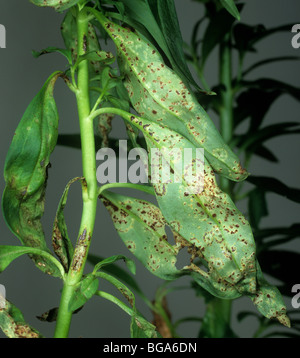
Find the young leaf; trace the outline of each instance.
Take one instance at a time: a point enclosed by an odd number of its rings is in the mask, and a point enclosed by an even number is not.
[[[47,48],[40,51],[32,51],[33,56],[36,58],[40,57],[42,55],[50,53],[59,53],[65,57],[68,61],[69,64],[72,65],[72,55],[70,50],[53,47],[47,47]]]
[[[234,0],[219,0],[222,6],[234,17],[238,20],[240,20],[240,15],[239,11],[234,2]]]
[[[198,146],[204,148],[206,157],[216,172],[232,180],[240,181],[246,178],[248,174],[241,166],[237,157],[224,141],[207,114],[178,76],[164,64],[161,57],[153,46],[146,42],[144,38],[107,20],[104,16],[91,8],[91,11],[106,30],[118,48],[120,68],[125,77],[125,83],[133,106],[138,113],[148,119],[160,122],[184,136]]]
[[[246,295],[253,299],[256,293],[261,297],[254,301],[260,311],[268,317],[275,316],[276,308],[280,307],[281,311],[276,317],[282,323],[288,325],[288,319],[285,315],[284,304],[280,295],[276,288],[268,285],[264,280],[256,259],[256,250],[252,232],[249,224],[236,207],[229,196],[218,188],[214,175],[206,160],[204,164],[204,183],[202,192],[191,192],[184,177],[181,183],[171,182],[164,183],[162,179],[152,183],[156,193],[157,202],[164,217],[174,233],[178,235],[176,240],[182,247],[187,246],[190,251],[192,264],[184,269],[190,269],[193,279],[212,294],[221,298],[236,298],[242,295]],[[193,144],[185,138],[167,128],[145,119],[131,116],[129,121],[144,134],[147,143],[148,151],[152,155],[151,148],[158,148],[162,152],[163,148],[193,148]],[[204,271],[192,262],[198,257],[207,262],[208,272]],[[128,224],[127,215],[116,214],[116,216],[121,215],[118,222],[120,226],[119,231],[123,231],[123,226]],[[174,160],[166,159],[171,168],[175,171]],[[273,297],[272,301],[268,300],[268,295]]]
[[[198,85],[195,81],[187,65],[186,58],[183,49],[183,41],[177,16],[174,0],[162,0],[154,1],[148,0],[149,6],[151,7],[152,13],[157,13],[158,16],[155,18],[159,21],[159,25],[168,48],[170,53],[168,57],[173,68],[176,73],[188,84],[190,84],[196,87],[196,89],[200,89]]]
[[[106,266],[102,266],[102,271],[106,272],[116,277],[132,288],[144,301],[149,307],[151,307],[151,303],[144,293],[143,293],[136,280],[126,271],[118,266],[114,263],[110,263],[110,264]],[[101,261],[103,261],[103,259],[97,256],[90,254],[89,253],[88,260],[91,264],[95,265]]]
[[[3,213],[7,224],[16,237],[25,245],[37,248],[50,252],[47,247],[41,222],[41,218],[44,212],[44,202],[50,155],[56,145],[58,121],[58,115],[53,93],[55,82],[62,74],[61,72],[55,72],[48,79],[41,90],[34,98],[25,112],[17,128],[7,155],[5,163],[4,174],[6,185],[2,200]],[[31,257],[42,271],[55,275],[57,268],[47,262],[42,257],[35,256]]]
[[[116,262],[117,261],[121,260],[125,261],[126,264],[128,268],[132,274],[135,274],[136,271],[135,262],[123,255],[115,255],[100,261],[95,266],[93,271],[94,275],[98,270],[102,270],[104,266],[110,265]]]
[[[81,307],[90,299],[94,296],[98,288],[99,283],[97,278],[96,276],[92,274],[87,274],[89,275],[85,276],[79,284],[74,293],[69,303],[69,310],[73,312],[77,310]]]
[[[54,223],[52,235],[52,243],[54,251],[64,267],[65,271],[68,272],[71,262],[73,256],[74,250],[73,246],[68,235],[67,227],[65,221],[64,213],[63,213],[67,200],[68,193],[71,185],[78,180],[81,180],[82,184],[84,182],[84,178],[75,178],[70,180],[65,189],[58,206]]]
[[[231,29],[234,22],[234,18],[226,11],[222,9],[217,12],[212,16],[210,17],[208,25],[203,36],[201,58],[201,67],[203,68],[205,64],[208,57],[215,47],[222,42],[224,37]],[[218,24],[218,26],[215,25]]]
[[[56,11],[61,12],[77,4],[80,0],[31,0],[29,1],[38,6],[45,7],[51,7],[55,9]]]
[[[7,300],[5,307],[0,309],[0,327],[4,334],[9,338],[43,338],[43,336],[37,331],[25,322],[24,318],[20,310]]]

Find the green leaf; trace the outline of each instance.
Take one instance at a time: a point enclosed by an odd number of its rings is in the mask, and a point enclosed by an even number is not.
[[[54,223],[52,234],[52,243],[55,253],[60,260],[66,272],[68,272],[73,256],[74,250],[73,246],[69,237],[64,215],[64,209],[67,202],[68,193],[71,185],[72,184],[77,181],[80,180],[83,185],[84,181],[84,178],[74,178],[68,182],[60,201],[58,207],[55,218]]]
[[[102,266],[101,270],[110,274],[118,278],[133,289],[147,304],[149,306],[151,306],[151,303],[144,293],[142,291],[136,280],[126,271],[114,263],[110,263],[110,264],[106,266]],[[105,260],[104,259],[94,255],[90,254],[88,256],[88,260],[91,264],[96,265],[101,261]]]
[[[47,247],[41,222],[41,219],[44,213],[44,205],[46,185],[48,175],[49,161],[50,155],[56,145],[58,121],[58,115],[53,93],[55,82],[62,74],[61,72],[56,72],[49,77],[41,90],[34,98],[25,112],[17,128],[7,155],[5,163],[4,174],[6,185],[2,199],[2,204],[4,216],[7,224],[13,233],[24,245],[33,247],[50,252]],[[37,256],[33,256],[32,258],[41,270],[53,275],[57,275],[57,267],[50,265],[41,258]]]
[[[275,89],[264,90],[259,88],[250,88],[247,90],[242,92],[236,99],[236,106],[234,109],[234,122],[236,127],[243,121],[248,118],[250,118],[250,128],[252,132],[256,132],[262,123],[268,111],[272,105],[279,97],[283,92],[275,88]],[[252,106],[254,102],[256,105]]]
[[[234,2],[234,0],[219,0],[221,4],[232,16],[238,20],[240,20],[240,15],[239,11],[236,6]]]
[[[137,338],[138,336],[141,338],[156,338],[160,337],[159,333],[155,330],[155,326],[150,323],[145,319],[141,316],[137,314],[134,310],[130,308],[116,297],[106,292],[101,291],[97,291],[96,294],[100,297],[110,301],[118,306],[128,314],[132,317],[131,324],[131,338]]]
[[[0,272],[3,272],[12,261],[21,256],[25,254],[28,254],[35,257],[41,259],[35,264],[39,267],[43,267],[45,271],[46,267],[55,267],[55,272],[54,276],[59,277],[64,277],[64,272],[63,268],[57,260],[47,251],[31,247],[20,246],[16,246],[0,245]]]
[[[277,57],[274,57],[262,60],[250,66],[250,67],[243,71],[242,77],[244,78],[247,75],[255,69],[256,69],[261,66],[272,63],[284,61],[292,61],[297,60],[297,62],[300,58],[300,57],[294,56],[281,56]]]
[[[261,229],[255,232],[255,239],[260,242],[265,239],[268,239],[273,236],[282,235],[284,236],[283,240],[287,240],[285,241],[291,240],[297,237],[299,237],[300,233],[300,224],[296,223],[298,224],[294,224],[289,227],[281,227],[271,228]]]
[[[107,20],[102,14],[91,9],[91,11],[106,30],[111,37],[118,49],[120,70],[125,76],[125,84],[134,109],[145,118],[159,122],[186,137],[196,145],[204,148],[206,157],[216,172],[232,180],[240,181],[246,178],[248,174],[241,166],[237,157],[224,141],[211,120],[192,93],[188,90],[181,79],[170,69],[166,66],[155,48],[146,42],[144,38]]]
[[[265,195],[265,191],[259,188],[256,188],[250,192],[249,195],[248,207],[249,211],[249,215],[250,223],[253,229],[258,229],[259,225],[260,222],[262,218],[268,215],[268,211],[266,198]]]
[[[98,262],[95,266],[93,271],[94,275],[98,270],[102,270],[104,266],[111,265],[117,261],[122,260],[125,262],[129,270],[132,274],[135,274],[136,272],[136,267],[134,261],[130,259],[123,255],[115,255]]]
[[[227,300],[219,300],[214,298],[214,299],[208,302],[201,326],[199,337],[200,338],[239,338],[234,332],[231,327],[226,316],[226,311]]]
[[[235,137],[235,141],[236,145],[240,148],[240,151],[246,151],[251,154],[256,152],[256,149],[261,147],[261,144],[277,136],[286,135],[292,135],[300,133],[300,124],[296,122],[284,122],[282,123],[274,124],[267,126],[263,128],[258,131],[252,131],[243,135],[237,136]]]
[[[155,326],[150,323],[140,314],[136,308],[135,301],[135,297],[131,290],[130,290],[120,281],[114,277],[103,272],[98,272],[94,274],[100,278],[104,279],[109,282],[116,287],[119,291],[126,299],[129,303],[132,308],[132,310],[123,304],[121,306],[119,303],[120,301],[114,297],[112,301],[120,307],[125,310],[125,312],[131,315],[131,338],[142,338],[142,336],[149,338],[157,338],[157,333],[155,330]]]
[[[18,308],[8,301],[6,301],[5,308],[0,308],[0,327],[4,334],[9,338],[43,338],[43,336],[36,330],[26,323],[23,316],[21,312]]]
[[[98,288],[99,283],[97,278],[96,276],[92,274],[87,274],[78,285],[69,303],[69,310],[73,312],[77,310],[81,307],[90,299],[94,296]]]
[[[226,10],[222,9],[217,12],[212,16],[210,18],[207,27],[203,36],[201,58],[201,67],[203,68],[210,54],[216,46],[220,44],[225,36],[231,29],[234,22],[234,19]],[[218,26],[215,25],[218,24]]]
[[[241,56],[244,56],[245,52],[249,51],[251,52],[256,51],[254,45],[265,38],[278,32],[289,32],[294,24],[282,25],[274,28],[266,29],[262,24],[256,25],[249,25],[241,23],[237,23],[234,27],[233,31],[235,42],[235,46],[239,51]]]
[[[82,0],[31,0],[29,1],[38,6],[45,7],[51,7],[55,9],[56,11],[61,12],[68,9],[73,6],[77,4],[77,3]]]
[[[152,10],[154,8],[157,6],[158,17],[155,18],[159,20],[159,25],[165,40],[170,53],[169,59],[173,69],[187,84],[191,84],[197,88],[195,89],[200,89],[198,84],[195,81],[188,67],[183,49],[183,41],[177,16],[174,0],[161,0],[155,1],[147,0]]]
[[[41,56],[42,55],[50,53],[59,53],[65,57],[68,61],[69,64],[72,65],[72,55],[70,50],[53,47],[48,47],[45,49],[41,49],[43,50],[37,51],[33,50],[32,53],[35,58],[37,58]]]
[[[85,60],[87,60],[93,64],[96,62],[100,62],[103,64],[112,64],[115,60],[114,55],[113,57],[112,53],[104,51],[89,51],[83,55],[79,56],[74,66],[75,69],[79,64],[81,62]]]
[[[132,318],[130,331],[131,329],[131,338],[162,338],[158,332],[156,331],[156,327],[148,321],[137,315],[133,315]]]
[[[286,185],[277,179],[268,177],[258,176],[250,176],[247,180],[251,183],[255,185],[262,190],[275,193],[288,199],[295,202],[300,203],[300,189],[295,188],[291,188]]]

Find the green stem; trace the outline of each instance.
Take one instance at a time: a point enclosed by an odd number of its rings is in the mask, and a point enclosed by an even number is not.
[[[233,136],[233,103],[232,74],[232,65],[231,42],[230,33],[225,35],[223,42],[220,44],[219,55],[219,81],[221,86],[220,99],[220,107],[219,111],[220,119],[220,126],[221,134],[227,144],[229,144]],[[203,325],[207,326],[209,332],[211,332],[214,338],[226,337],[226,336],[230,328],[231,312],[232,300],[223,300],[215,297],[207,306],[207,310],[204,319]],[[220,176],[220,188],[225,192],[229,194],[233,200],[233,183],[226,178]]]
[[[88,60],[83,60],[78,66],[78,72],[76,97],[77,103],[81,137],[83,175],[85,179],[86,184],[83,188],[82,197],[83,195],[83,209],[78,238],[69,272],[65,280],[60,304],[55,333],[55,338],[63,338],[68,337],[69,328],[71,323],[72,313],[68,308],[70,300],[76,288],[82,277],[87,257],[94,226],[96,215],[97,198],[98,188],[96,176],[96,158],[94,137],[93,122],[90,116],[89,83]],[[77,10],[76,22],[77,20],[78,50],[78,56],[84,55],[87,50],[88,26],[88,19],[84,8],[80,11]]]

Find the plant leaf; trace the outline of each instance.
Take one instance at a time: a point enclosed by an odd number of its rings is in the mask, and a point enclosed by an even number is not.
[[[294,56],[280,56],[278,57],[274,57],[265,59],[258,62],[250,66],[250,67],[243,71],[242,77],[244,77],[254,70],[261,66],[272,63],[284,61],[292,61],[297,60],[297,62],[300,58],[300,57]]]
[[[290,32],[290,30],[294,24],[282,25],[274,28],[266,29],[262,24],[256,25],[250,25],[241,23],[237,23],[233,29],[233,33],[235,41],[235,46],[238,50],[242,56],[248,51],[252,52],[255,51],[255,44],[269,36],[278,32]]]
[[[128,268],[132,274],[135,274],[136,270],[135,262],[123,255],[115,255],[108,258],[102,260],[96,264],[94,268],[93,273],[97,272],[98,270],[102,270],[104,266],[111,265],[117,261],[122,260],[125,262]]]
[[[73,6],[77,4],[80,0],[30,0],[30,2],[31,2],[35,5],[43,7],[51,7],[55,9],[56,11],[61,12],[68,9]]]
[[[43,338],[43,336],[37,331],[25,322],[24,318],[20,310],[7,300],[5,307],[0,309],[0,327],[4,334],[9,338]]]
[[[125,76],[125,85],[134,108],[139,114],[148,119],[160,122],[184,136],[198,146],[204,148],[206,157],[216,172],[232,180],[240,181],[246,178],[248,174],[241,166],[237,157],[224,141],[205,111],[177,75],[165,65],[156,49],[145,41],[142,37],[109,21],[100,13],[92,9],[90,11],[95,15],[111,37],[119,51],[119,64],[121,71]],[[135,48],[132,43],[137,44]]]
[[[235,206],[230,197],[219,189],[216,183],[214,175],[207,161],[204,161],[204,169],[203,192],[191,191],[184,177],[181,183],[159,180],[152,183],[156,193],[156,198],[160,209],[165,219],[177,236],[175,240],[181,248],[187,247],[191,255],[192,264],[183,269],[188,270],[196,282],[218,298],[237,298],[243,294],[249,296],[262,314],[268,317],[276,317],[283,324],[288,325],[289,321],[285,314],[286,310],[282,299],[278,290],[265,281],[255,257],[256,250],[252,232],[249,224]],[[154,153],[150,150],[157,148],[163,153],[163,148],[171,149],[178,148],[193,148],[193,144],[185,138],[163,126],[140,117],[131,116],[127,119],[144,134],[150,156]],[[208,272],[204,271],[192,262],[197,256],[207,262]],[[175,172],[174,159],[166,161]],[[201,179],[196,175],[195,184],[200,185]],[[268,300],[268,295],[272,296],[273,300]],[[122,219],[118,224],[122,225]],[[257,293],[259,299],[255,299]]]
[[[106,266],[102,266],[102,271],[106,272],[120,279],[121,280],[133,289],[144,301],[149,306],[151,306],[151,303],[144,293],[142,291],[136,280],[126,271],[114,263],[109,264],[111,265]],[[91,264],[95,265],[104,259],[94,255],[90,254],[88,256],[88,260]]]
[[[210,54],[216,46],[221,43],[225,35],[230,31],[235,20],[225,9],[221,9],[221,10],[217,12],[210,16],[208,25],[207,26],[205,32],[203,36],[201,56],[201,64],[202,70]],[[218,24],[218,26],[215,25]]]
[[[57,137],[58,117],[56,105],[53,97],[53,93],[55,82],[62,74],[61,72],[55,72],[48,79],[41,90],[34,98],[25,112],[17,128],[7,155],[5,163],[4,174],[6,185],[2,200],[3,213],[7,224],[13,233],[24,245],[33,247],[50,252],[47,247],[41,222],[41,218],[44,212],[44,202],[50,155],[56,144]],[[33,256],[32,258],[41,270],[53,275],[57,275],[57,268],[37,256]]]
[[[260,221],[263,217],[267,216],[268,214],[267,202],[265,196],[265,191],[259,188],[256,188],[250,192],[249,195],[248,207],[249,211],[249,215],[250,223],[253,229],[258,229]]]
[[[281,281],[282,282],[278,286],[283,295],[290,297],[291,295],[291,288],[298,280],[297,262],[299,262],[300,254],[296,252],[292,252],[287,250],[281,249],[276,249],[278,250],[268,248],[259,252],[259,259],[261,263],[262,268],[265,273]]]
[[[272,192],[285,197],[290,200],[295,202],[300,203],[300,189],[295,188],[291,188],[286,185],[277,179],[268,177],[258,176],[252,176],[247,179],[250,183],[251,183],[255,185],[262,190],[266,191],[267,192]]]
[[[39,267],[43,267],[45,271],[47,267],[55,267],[54,273],[53,275],[57,277],[64,277],[64,272],[63,268],[59,262],[47,251],[31,247],[20,246],[16,246],[0,245],[0,272],[3,272],[10,263],[17,258],[25,254],[31,254],[29,255],[41,259],[35,264]]]
[[[100,197],[111,216],[115,227],[124,243],[131,252],[142,262],[145,267],[160,278],[170,280],[182,275],[175,266],[176,260],[176,250],[168,243],[164,228],[166,224],[158,208],[154,205],[146,201],[137,199],[106,191]]]
[[[97,278],[96,276],[92,274],[87,274],[81,281],[75,291],[69,303],[69,310],[73,312],[77,310],[81,307],[90,299],[94,296],[98,288],[99,283]]]
[[[219,0],[221,4],[232,16],[238,20],[240,20],[240,15],[239,11],[234,2],[234,0]]]
[[[63,211],[67,202],[68,193],[71,185],[75,182],[79,180],[83,183],[85,178],[74,178],[68,182],[60,201],[58,207],[55,218],[54,223],[52,234],[52,243],[55,253],[60,260],[66,272],[68,272],[72,260],[74,249],[69,237],[64,215]]]
[[[65,57],[68,61],[71,66],[72,64],[72,55],[70,51],[66,49],[64,49],[53,47],[48,47],[39,51],[32,51],[33,56],[36,58],[40,57],[42,55],[50,53],[59,53]]]

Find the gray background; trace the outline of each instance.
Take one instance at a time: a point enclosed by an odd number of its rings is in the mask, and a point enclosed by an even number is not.
[[[25,109],[50,74],[56,70],[63,70],[65,66],[64,58],[56,54],[47,55],[35,60],[30,53],[32,49],[38,50],[50,46],[62,47],[63,43],[60,34],[60,25],[63,15],[55,13],[52,9],[39,9],[25,0],[0,0],[0,23],[6,27],[7,35],[7,49],[0,49],[0,124],[1,128],[0,155],[1,172],[0,181],[1,193],[4,189],[3,170],[5,157],[14,132]],[[26,320],[46,336],[52,336],[54,329],[54,323],[44,323],[37,320],[36,316],[59,304],[61,281],[40,273],[27,257],[20,257],[1,274],[0,283],[5,285],[8,299],[23,311]],[[70,333],[70,337],[129,337],[129,318],[125,313],[110,303],[95,296],[80,313],[74,316]],[[44,223],[46,237],[50,247],[51,229],[58,202],[66,184],[71,178],[82,175],[80,151],[57,146],[51,158],[52,166],[49,175]],[[299,140],[296,134],[271,140],[267,146],[274,151],[280,160],[280,166],[256,158],[248,169],[253,174],[275,177],[292,187],[297,187],[299,182],[299,166],[298,162]],[[300,3],[296,0],[253,0],[248,1],[242,14],[242,21],[249,24],[263,23],[267,28],[289,23],[300,23]],[[131,257],[116,233],[105,209],[99,204],[96,226],[90,252],[106,257],[122,253]],[[79,129],[74,95],[67,89],[62,81],[58,81],[55,91],[55,96],[60,116],[59,133],[78,133]],[[287,226],[299,220],[299,206],[276,195],[268,194],[270,215],[262,221],[262,227]],[[204,311],[203,301],[196,298],[192,290],[184,289],[170,294],[169,303],[174,321],[185,316],[200,316]],[[279,34],[260,43],[257,53],[248,57],[249,64],[267,57],[285,55],[300,55],[300,49],[294,50],[291,45],[292,34],[288,32]],[[253,73],[253,78],[268,77],[299,85],[299,71],[297,62],[284,62],[264,67]],[[299,121],[299,103],[287,96],[282,96],[272,107],[265,120],[265,125],[282,121]],[[202,6],[191,0],[176,0],[179,18],[184,40],[188,42],[194,24],[202,15]],[[79,188],[76,184],[71,187],[66,213],[67,222],[70,235],[75,243],[80,221],[81,205],[81,197]],[[156,290],[162,281],[153,276],[137,262],[137,279],[141,287],[149,298],[153,298]],[[241,323],[233,319],[233,329],[244,337],[250,337],[257,327],[254,319],[250,318]],[[212,86],[217,82],[217,53],[213,51],[206,69],[206,80]],[[19,244],[6,226],[1,215],[0,220],[1,233],[0,244]],[[197,335],[198,325],[191,323],[180,326],[178,333],[186,337],[193,337]],[[255,311],[250,300],[242,298],[235,301],[233,305],[233,315],[242,308]],[[116,119],[113,129],[113,135],[122,135],[124,131],[123,124]],[[151,315],[143,303],[137,298],[138,307],[151,321]],[[189,288],[189,279],[182,278],[175,285]],[[112,287],[101,282],[101,289],[118,295]],[[295,241],[287,245],[294,250],[300,250]],[[240,210],[246,211],[245,202],[238,203]],[[285,298],[287,306],[291,309],[290,298]],[[87,264],[87,272],[92,268]],[[217,119],[213,117],[217,126]]]

